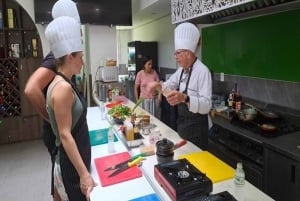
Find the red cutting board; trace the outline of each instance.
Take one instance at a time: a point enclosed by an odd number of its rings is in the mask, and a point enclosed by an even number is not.
[[[138,166],[131,167],[124,171],[112,177],[108,177],[111,173],[115,171],[116,170],[105,171],[103,170],[111,166],[127,160],[131,157],[129,153],[127,152],[123,152],[119,153],[94,159],[94,161],[97,171],[101,184],[103,187],[115,184],[133,179],[137,178],[142,176],[142,173]]]

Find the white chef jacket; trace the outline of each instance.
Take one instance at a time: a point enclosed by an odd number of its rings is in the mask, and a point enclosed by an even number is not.
[[[193,66],[191,75],[187,91],[187,95],[190,96],[190,102],[189,111],[195,113],[208,114],[212,106],[211,98],[212,94],[212,81],[211,74],[208,68],[198,59],[197,59]],[[175,73],[171,75],[169,79],[162,84],[162,92],[167,88],[173,89],[174,90],[179,88],[179,91],[182,92],[185,90],[188,76],[188,72],[184,72],[180,82],[180,87],[179,85],[179,81],[181,73],[183,69],[181,66]]]

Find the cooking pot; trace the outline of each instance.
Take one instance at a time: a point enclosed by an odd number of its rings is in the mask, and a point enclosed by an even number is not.
[[[254,120],[257,116],[257,111],[255,109],[251,108],[246,108],[248,109],[243,109],[237,112],[238,118],[243,121],[250,121]]]
[[[174,150],[186,144],[188,142],[185,140],[183,140],[176,144],[175,144],[170,140],[166,139],[168,138],[163,138],[163,139],[156,142],[156,154],[158,163],[170,162],[173,161],[174,154]]]
[[[163,138],[163,139],[156,142],[156,151],[157,161],[159,164],[162,163],[173,161],[174,153],[174,147],[175,147],[174,143],[166,138]]]

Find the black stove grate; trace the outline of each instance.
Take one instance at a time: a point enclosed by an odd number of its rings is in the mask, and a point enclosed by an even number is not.
[[[240,120],[236,114],[231,120],[231,124],[236,126],[250,131],[254,133],[259,134],[266,137],[273,137],[290,134],[295,132],[300,131],[300,126],[298,126],[292,123],[286,119],[285,118],[271,119],[266,119],[260,116],[253,120],[248,122]],[[269,124],[276,127],[276,129],[272,130],[265,130],[261,128],[261,124],[262,126],[264,124]]]

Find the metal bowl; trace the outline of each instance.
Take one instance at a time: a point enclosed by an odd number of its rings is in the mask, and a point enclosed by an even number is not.
[[[237,112],[238,118],[243,121],[250,121],[254,120],[257,116],[257,111],[255,109],[251,108],[246,108],[248,109],[243,109]]]

